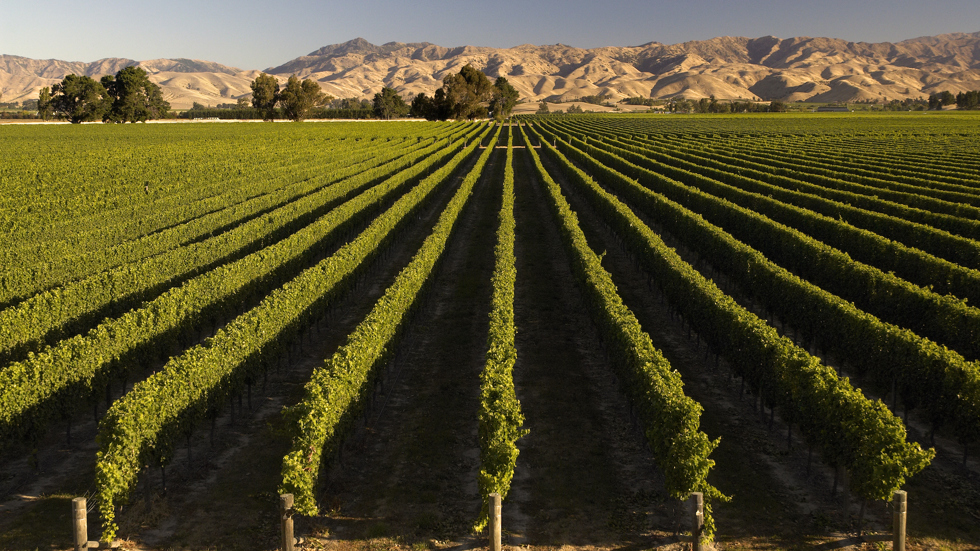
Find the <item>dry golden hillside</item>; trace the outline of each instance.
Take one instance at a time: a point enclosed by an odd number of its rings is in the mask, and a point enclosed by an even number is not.
[[[392,87],[407,97],[435,91],[444,77],[469,63],[493,77],[505,76],[527,101],[569,101],[589,95],[606,95],[612,102],[628,96],[745,99],[824,102],[918,98],[947,89],[952,92],[980,89],[980,33],[960,33],[913,39],[895,43],[858,43],[829,38],[726,37],[668,45],[652,42],[641,46],[583,49],[559,44],[542,46],[523,45],[505,49],[468,46],[448,48],[427,43],[390,43],[378,46],[361,39],[325,47],[266,71],[284,81],[292,74],[318,81],[324,90],[335,97],[370,97],[384,86]],[[38,90],[73,72],[97,77],[137,63],[148,71],[174,109],[189,108],[193,102],[209,105],[232,102],[250,94],[249,84],[259,71],[244,71],[210,62],[184,59],[140,61],[113,59],[82,63],[0,56],[0,88],[5,102],[36,98]]]

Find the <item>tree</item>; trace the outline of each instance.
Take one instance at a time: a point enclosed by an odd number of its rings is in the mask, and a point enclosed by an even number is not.
[[[322,106],[329,102],[332,98],[323,93],[319,85],[314,80],[306,79],[301,82],[295,74],[288,79],[286,87],[279,94],[279,101],[287,118],[297,122],[303,120],[312,108]]]
[[[424,118],[428,120],[437,120],[437,115],[436,106],[433,99],[428,97],[425,93],[419,93],[412,101],[409,113],[412,117],[420,118]]]
[[[446,120],[450,118],[451,114],[451,106],[445,91],[443,88],[438,88],[434,94],[433,101],[435,112],[435,120]]]
[[[41,119],[47,121],[51,116],[53,111],[52,106],[52,99],[50,87],[43,87],[39,92],[39,96],[37,106],[38,114]]]
[[[247,97],[243,96],[238,98],[236,102],[236,109],[248,109],[251,105],[250,101]]]
[[[776,100],[770,101],[769,110],[771,112],[786,112],[786,105],[782,101]]]
[[[970,110],[980,108],[980,91],[968,91],[958,93],[955,98],[955,103],[959,109]]]
[[[160,87],[150,82],[146,90],[147,108],[149,112],[150,119],[158,119],[166,117],[170,109],[170,104],[163,99],[162,91]]]
[[[509,117],[514,106],[517,104],[520,94],[503,76],[497,78],[491,92],[490,111],[498,122],[502,122],[505,118]]]
[[[401,116],[407,115],[411,111],[409,107],[395,90],[389,87],[384,87],[381,92],[375,94],[373,102],[373,107],[375,115],[379,118],[384,119],[390,119]]]
[[[537,109],[536,114],[548,114],[550,111],[549,107],[547,103],[542,101],[543,102],[540,102],[538,110]]]
[[[487,109],[481,104],[490,100],[493,86],[484,73],[466,64],[457,75],[447,75],[442,82],[449,108],[449,116],[457,120],[466,119],[483,118],[487,116]]]
[[[275,107],[279,100],[279,84],[276,78],[263,72],[251,83],[252,95],[252,104],[256,109],[263,110],[264,120],[270,121],[274,119],[275,115]]]
[[[335,109],[352,110],[369,109],[373,109],[373,103],[369,100],[362,100],[358,98],[351,97],[349,98],[340,98],[331,100],[330,104],[330,108]]]
[[[101,82],[112,101],[110,110],[104,115],[103,120],[114,122],[144,122],[149,119],[163,118],[170,109],[169,103],[163,100],[162,93],[157,85],[151,82],[145,70],[139,67],[131,66],[119,71],[115,76],[107,75],[102,78]]]
[[[102,120],[104,115],[109,111],[112,101],[103,85],[88,76],[69,74],[62,81],[52,87],[52,107],[55,114],[66,117],[74,124]]]

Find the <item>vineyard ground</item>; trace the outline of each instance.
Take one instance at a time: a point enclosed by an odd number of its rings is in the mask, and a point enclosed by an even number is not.
[[[475,156],[461,165],[448,184],[442,186],[410,225],[364,273],[356,287],[345,294],[337,304],[332,319],[323,320],[319,331],[313,327],[303,348],[295,347],[281,373],[270,372],[268,384],[254,385],[251,409],[241,398],[234,416],[227,410],[217,420],[213,447],[207,426],[197,431],[192,442],[191,465],[188,469],[186,447],[180,447],[167,471],[167,492],[163,494],[161,472],[151,473],[151,500],[147,507],[143,481],[120,521],[124,546],[132,549],[203,548],[217,544],[235,549],[275,548],[276,487],[280,479],[281,461],[290,444],[282,424],[281,407],[301,400],[302,388],[314,368],[332,354],[370,310],[397,274],[410,260],[466,173],[475,161]],[[70,547],[70,504],[72,497],[90,494],[97,448],[91,410],[77,416],[72,430],[73,446],[67,446],[64,430],[51,430],[38,447],[40,463],[36,472],[27,452],[3,463],[0,489],[0,550],[45,548],[58,541],[54,548]],[[89,516],[90,536],[97,536],[101,520],[94,510]],[[322,254],[326,255],[344,239],[340,239]],[[241,499],[243,489],[247,489],[246,498]]]
[[[504,156],[503,150],[493,152],[432,282],[388,369],[386,382],[323,487],[321,516],[297,519],[297,532],[307,539],[303,548],[339,551],[456,551],[487,546],[468,531],[479,505],[475,478],[479,467],[476,424],[479,374],[485,351],[493,251]],[[518,362],[514,376],[530,434],[517,443],[521,451],[509,499],[504,502],[505,546],[536,551],[640,550],[650,548],[676,529],[682,508],[668,497],[640,429],[630,423],[628,402],[618,388],[570,268],[543,190],[525,148],[515,151],[518,278],[516,296]],[[243,396],[234,414],[219,417],[213,446],[206,425],[195,432],[190,455],[180,446],[167,473],[167,491],[163,496],[159,470],[151,473],[150,501],[145,502],[143,483],[121,517],[123,550],[277,549],[277,487],[282,457],[289,447],[280,408],[297,402],[311,371],[338,348],[416,250],[474,158],[469,159],[402,236],[365,273],[357,288],[342,296],[332,316],[309,333],[306,346],[294,350],[288,364],[252,389],[251,406]],[[740,394],[740,385],[671,312],[586,201],[543,154],[546,167],[566,193],[594,250],[601,254],[626,304],[684,379],[686,392],[703,406],[702,428],[710,437],[722,436],[709,481],[736,500],[714,506],[720,536],[715,549],[810,549],[853,534],[859,503],[844,511],[840,498],[831,496],[833,474],[815,456],[808,476],[806,447],[795,434],[791,451],[786,448],[787,427],[777,416],[770,432],[768,410],[759,411],[751,393]],[[70,549],[70,499],[90,492],[96,446],[91,410],[77,415],[72,446],[66,446],[63,429],[53,428],[39,446],[40,474],[35,474],[28,456],[0,464],[0,549]],[[956,456],[942,451],[929,468],[908,482],[910,550],[980,550],[980,462],[973,458],[965,468]],[[866,528],[885,532],[890,525],[884,504],[873,504],[866,514]],[[665,240],[693,264],[696,256],[665,235]],[[89,515],[90,537],[98,534],[99,518]],[[910,437],[927,444],[925,432],[912,430]],[[656,547],[676,551],[680,543]]]
[[[623,299],[686,382],[685,391],[704,407],[701,427],[710,436],[722,435],[720,447],[711,455],[716,463],[709,478],[722,492],[737,499],[730,504],[718,504],[715,509],[720,530],[719,547],[727,549],[805,549],[854,534],[861,504],[852,499],[846,513],[841,496],[832,497],[833,472],[814,457],[808,476],[806,445],[794,434],[792,450],[787,447],[787,426],[776,416],[773,430],[769,430],[769,412],[756,407],[755,395],[741,395],[740,380],[731,378],[724,359],[718,364],[679,317],[673,317],[657,291],[649,289],[646,276],[622,248],[611,230],[604,226],[581,194],[575,192],[558,168],[544,156],[545,164],[576,210],[591,247],[599,254],[605,253],[603,265],[610,271]],[[977,549],[975,542],[980,540],[980,510],[974,497],[980,496],[980,480],[974,462],[965,467],[948,454],[937,458],[927,470],[911,480],[906,488],[916,501],[915,518],[909,518],[910,533],[918,535],[910,543],[912,549]],[[885,532],[890,530],[890,512],[883,503],[868,504],[864,529]],[[698,265],[698,258],[647,219],[651,226],[692,265]],[[719,279],[702,259],[701,270],[708,278]],[[959,514],[949,515],[951,503],[959,504]]]

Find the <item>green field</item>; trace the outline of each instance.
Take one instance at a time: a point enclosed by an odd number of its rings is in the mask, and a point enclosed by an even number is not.
[[[277,493],[295,494],[298,531],[310,549],[436,549],[485,544],[486,493],[503,493],[506,546],[651,549],[688,529],[681,502],[693,490],[707,496],[709,529],[723,549],[803,549],[892,526],[887,501],[898,488],[908,491],[910,549],[980,549],[980,232],[980,115],[930,112],[773,115],[557,115],[517,117],[512,124],[406,122],[0,126],[0,267],[0,549],[70,548],[70,496],[89,497],[89,539],[116,539],[131,549],[277,549]]]

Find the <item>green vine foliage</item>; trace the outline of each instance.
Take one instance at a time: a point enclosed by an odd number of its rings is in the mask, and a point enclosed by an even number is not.
[[[303,401],[287,411],[294,433],[292,449],[283,459],[281,493],[293,493],[296,512],[306,515],[317,515],[316,491],[321,470],[338,449],[361,413],[374,384],[378,366],[384,363],[392,351],[410,312],[442,254],[460,212],[465,205],[496,142],[495,134],[441,215],[432,233],[364,320],[357,326],[344,345],[315,372],[306,386]],[[481,140],[474,140],[464,151],[473,152]]]
[[[392,176],[449,145],[449,138],[400,141],[379,151],[377,144],[349,145],[334,152],[338,160],[316,168],[321,172],[308,175],[288,170],[271,181],[280,187],[262,193],[269,185],[263,178],[261,186],[250,186],[224,198],[234,204],[183,223],[192,207],[169,210],[172,227],[104,249],[76,255],[73,274],[82,275],[93,269],[106,269],[88,277],[82,277],[54,289],[39,293],[13,307],[0,311],[0,365],[23,359],[28,352],[40,352],[45,345],[84,331],[106,312],[123,312],[159,295],[161,290],[201,273],[211,267],[254,252],[269,243],[283,239],[312,221],[325,210],[376,182]],[[247,220],[210,238],[210,231]],[[283,184],[298,177],[303,179],[289,185]]]
[[[98,439],[100,444],[96,469],[96,480],[104,526],[103,541],[112,541],[117,529],[114,518],[116,504],[125,502],[143,466],[149,463],[166,464],[179,437],[189,433],[193,426],[208,415],[214,415],[226,399],[275,363],[285,352],[285,346],[321,315],[332,298],[346,287],[346,283],[432,192],[474,150],[460,145],[445,150],[454,157],[403,196],[385,213],[377,218],[356,238],[333,254],[270,294],[256,307],[238,317],[202,345],[193,347],[171,361],[159,372],[135,386],[133,390],[114,404],[100,423]],[[355,216],[373,212],[371,208],[390,193],[412,179],[390,178],[321,218],[312,230],[327,233]],[[415,170],[426,170],[426,163],[421,163]]]
[[[796,325],[811,338],[819,337],[822,345],[844,357],[863,374],[871,375],[881,388],[890,388],[893,382],[909,409],[922,405],[935,426],[950,425],[962,443],[972,443],[980,440],[980,363],[967,361],[958,353],[918,335],[906,328],[884,322],[854,305],[796,276],[708,222],[705,218],[718,219],[735,232],[754,235],[753,241],[780,243],[779,247],[800,257],[793,264],[811,264],[826,275],[848,281],[848,264],[856,264],[845,255],[800,232],[777,224],[766,217],[613,156],[606,156],[589,145],[587,152],[559,139],[558,147],[602,179],[618,193],[673,229],[674,234],[694,245],[733,278],[740,280],[744,289],[756,293],[758,302],[787,319],[797,320]],[[872,288],[885,285],[872,279],[867,284]],[[633,180],[624,174],[638,174],[641,180]]]
[[[589,139],[588,143],[574,136],[568,136],[568,144],[579,149],[600,162],[626,163],[620,167],[623,173],[644,181],[649,178],[641,166],[681,179],[689,184],[766,214],[775,220],[754,215],[747,225],[745,213],[749,208],[728,204],[718,213],[718,207],[704,213],[720,223],[724,220],[737,237],[758,248],[772,260],[875,315],[954,349],[969,358],[980,358],[980,309],[968,306],[963,298],[976,297],[980,291],[980,272],[963,267],[850,225],[842,220],[784,203],[767,195],[745,191],[741,180],[713,180],[677,167],[663,169],[642,154],[645,149]],[[928,288],[923,288],[873,266],[856,261],[843,252],[816,240],[830,237],[839,243],[841,234],[846,235],[847,248],[865,257],[859,243],[867,243],[875,248],[869,260],[893,268],[893,256],[900,255],[918,264],[929,266],[928,277],[915,276],[921,281],[942,283],[955,275],[958,283],[941,285],[958,296],[945,296]],[[811,236],[783,225],[778,222],[805,229]],[[684,163],[691,170],[697,169],[693,163]]]
[[[735,181],[731,189],[716,185],[704,190],[751,207],[776,220],[805,232],[810,236],[849,254],[854,259],[876,267],[885,273],[893,272],[901,278],[932,290],[940,295],[950,294],[980,304],[980,271],[971,269],[843,222],[843,218],[822,215],[791,205],[775,201],[764,195],[740,192]],[[590,137],[589,146],[612,153],[630,163],[650,169],[692,185],[698,184],[700,180],[694,178],[694,170],[698,163],[678,159],[675,166],[657,160],[684,148],[686,142],[678,136],[657,139],[611,133],[603,135],[599,142],[590,139],[601,133],[592,125],[578,127],[580,132],[569,132],[568,137],[580,136],[586,132]],[[980,211],[980,198],[960,192],[942,192],[951,194],[946,203],[958,209],[970,209],[960,219],[969,219],[972,224],[980,225],[975,211]],[[902,188],[918,198],[931,191],[929,186],[937,185],[938,174],[931,174],[929,180],[915,179],[917,185],[901,184]],[[700,144],[692,148],[700,155],[725,150],[716,138],[701,138]],[[803,163],[791,166],[795,169],[782,169],[788,176],[803,177],[811,169],[815,151],[811,151]],[[751,147],[751,140],[740,139],[737,149],[728,148],[727,157],[741,159],[743,151]],[[765,163],[779,166],[786,165],[767,157]],[[855,168],[851,167],[846,178],[853,181]],[[833,156],[845,156],[845,151],[834,151]],[[963,186],[952,186],[958,190],[970,189]],[[779,151],[780,158],[789,154],[785,151]],[[640,175],[626,173],[634,177],[643,180]],[[892,158],[891,165],[899,162]],[[967,206],[968,201],[977,206]],[[878,184],[888,186],[887,181]]]
[[[720,439],[711,440],[699,427],[702,406],[684,394],[681,378],[643,330],[638,321],[619,296],[610,275],[601,265],[599,257],[590,249],[575,215],[557,184],[545,169],[534,149],[529,147],[529,152],[550,196],[550,205],[557,216],[563,241],[573,261],[573,268],[583,286],[591,312],[613,357],[613,364],[631,397],[645,428],[646,437],[665,477],[666,488],[672,497],[682,500],[695,491],[703,492],[706,503],[731,499],[706,481],[714,462],[708,456],[718,446]],[[705,537],[711,539],[716,531],[710,505],[705,505]]]
[[[419,148],[421,136],[395,129],[380,129],[374,139],[351,138],[335,130],[297,131],[296,138],[304,147],[268,132],[237,133],[230,129],[184,129],[181,133],[161,126],[131,141],[104,128],[71,138],[76,147],[67,152],[47,150],[44,165],[37,166],[36,139],[29,140],[30,152],[18,151],[17,141],[6,142],[5,168],[15,168],[34,177],[4,189],[25,206],[0,216],[6,243],[0,250],[0,304],[13,305],[51,288],[65,285],[168,251],[174,247],[207,239],[211,233],[266,209],[289,194],[301,194],[398,158],[386,154],[389,145],[393,152]],[[457,125],[434,126],[423,138],[447,139],[473,129]],[[58,180],[70,174],[72,195],[57,194]],[[148,182],[147,187],[128,186],[125,182]]]
[[[558,151],[542,140],[546,149],[566,170],[566,174],[593,198],[594,203],[616,230],[639,255],[650,274],[670,300],[713,349],[726,356],[734,369],[770,402],[781,409],[784,420],[798,424],[806,441],[820,450],[825,461],[832,466],[843,465],[850,472],[853,490],[864,499],[885,500],[907,480],[927,466],[936,453],[907,441],[904,424],[879,401],[871,401],[834,371],[778,333],[762,320],[744,308],[686,263],[623,203],[603,189]]]
[[[161,353],[181,347],[188,335],[195,334],[204,324],[235,310],[238,303],[251,297],[267,287],[283,283],[283,274],[295,273],[316,254],[317,245],[342,228],[349,218],[338,218],[338,213],[349,212],[352,207],[348,204],[272,245],[188,280],[182,285],[171,289],[151,301],[116,318],[108,319],[87,333],[61,341],[55,346],[4,367],[0,372],[0,446],[12,439],[39,434],[54,419],[71,416],[77,407],[107,385],[109,381],[136,367],[157,361]],[[461,139],[455,145],[443,148],[424,160],[401,171],[386,181],[388,185],[375,187],[357,200],[376,204],[399,186],[410,184],[432,167],[462,147]],[[357,216],[368,216],[369,212],[365,210]]]
[[[516,222],[514,216],[513,126],[508,135],[508,144],[503,185],[503,196],[495,249],[495,267],[492,277],[492,292],[490,320],[485,367],[481,374],[481,395],[478,426],[481,455],[481,467],[478,476],[478,486],[483,505],[473,531],[479,532],[485,528],[489,519],[489,494],[498,492],[503,500],[508,495],[519,452],[515,443],[529,431],[522,429],[524,418],[514,389],[513,370],[517,358],[514,310],[514,291],[517,274],[514,247]]]

